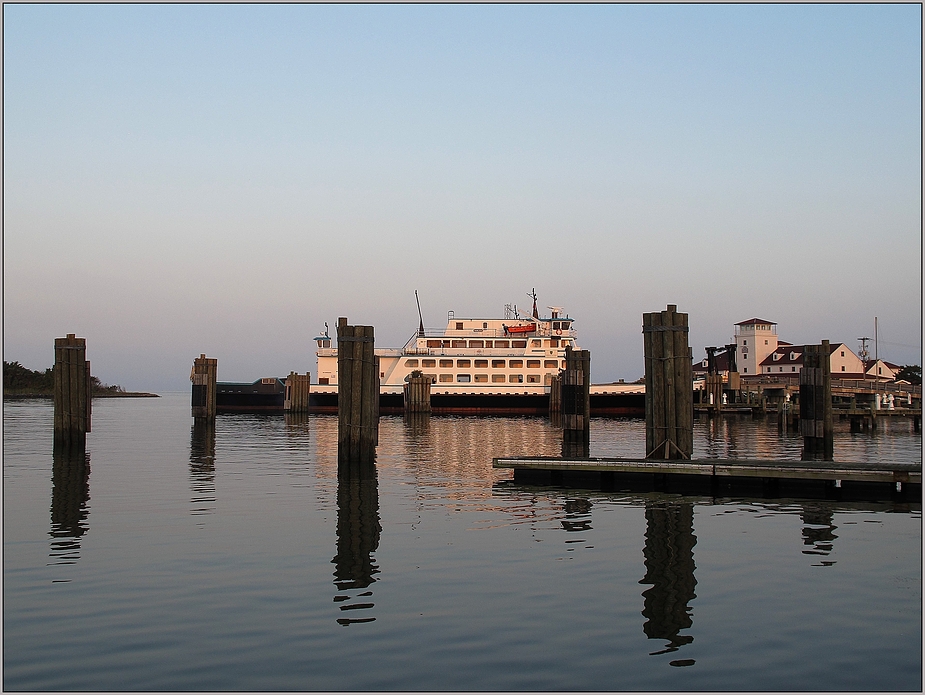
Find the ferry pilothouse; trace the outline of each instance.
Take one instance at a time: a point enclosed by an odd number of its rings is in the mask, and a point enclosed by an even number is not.
[[[573,319],[565,314],[562,307],[549,307],[550,317],[540,317],[533,293],[533,310],[531,316],[521,316],[514,307],[506,304],[503,318],[458,318],[453,311],[448,312],[446,328],[441,330],[425,329],[422,320],[419,328],[402,348],[392,349],[377,348],[374,353],[379,357],[381,394],[400,396],[405,382],[412,372],[420,372],[432,379],[431,397],[469,396],[455,404],[468,403],[475,410],[489,409],[489,403],[497,406],[499,397],[548,396],[551,379],[565,368],[565,348],[578,349]],[[337,348],[332,346],[332,339],[327,330],[317,338],[317,384],[311,386],[313,395],[320,396],[327,392],[336,393],[337,377]],[[529,399],[520,398],[525,412],[533,412],[534,408],[528,404]],[[474,396],[491,396],[490,401],[474,400]]]

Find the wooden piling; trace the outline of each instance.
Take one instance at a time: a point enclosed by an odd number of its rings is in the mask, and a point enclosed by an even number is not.
[[[216,414],[217,370],[217,358],[207,358],[203,353],[199,357],[194,359],[193,368],[190,377],[192,384],[191,413],[193,417],[199,417],[214,418]]]
[[[378,439],[379,397],[379,365],[374,353],[374,328],[370,326],[348,326],[346,317],[340,317],[338,323],[338,463],[372,463],[375,459],[375,449]]]
[[[284,411],[292,413],[303,413],[308,412],[309,408],[310,390],[310,373],[307,372],[303,375],[291,371],[286,380],[284,404]]]
[[[590,404],[590,350],[573,350],[570,346],[565,349],[566,368],[561,373],[561,421],[563,429],[563,456],[589,456]]]
[[[91,417],[91,391],[90,364],[86,359],[86,338],[78,338],[73,334],[68,334],[65,338],[55,338],[54,391],[54,428],[55,438],[64,441],[82,437],[90,431]]]
[[[431,413],[431,390],[432,378],[424,375],[416,369],[408,378],[403,387],[404,399],[404,409],[405,413]]]
[[[824,459],[833,461],[833,419],[831,389],[830,345],[828,340],[823,340],[821,345],[805,345],[803,357],[803,365],[800,372],[800,426],[804,444],[802,460]]]
[[[549,393],[549,416],[553,419],[559,419],[561,412],[561,405],[562,401],[561,394],[561,387],[562,381],[561,372],[559,374],[551,375],[549,379],[550,392]]]
[[[688,342],[688,314],[677,312],[677,305],[668,305],[666,311],[643,314],[643,325],[646,395],[646,458],[681,459],[690,459],[693,452],[693,417],[691,361],[692,355]]]

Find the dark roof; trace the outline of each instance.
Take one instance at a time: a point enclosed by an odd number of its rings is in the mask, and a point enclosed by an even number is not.
[[[734,324],[737,325],[743,325],[764,324],[777,325],[776,322],[770,321],[765,320],[757,318],[752,318],[752,319]]]

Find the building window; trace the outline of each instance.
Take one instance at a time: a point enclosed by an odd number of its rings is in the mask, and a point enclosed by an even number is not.
[[[457,362],[457,367],[460,368],[469,368],[471,364],[471,360],[467,359],[458,359]]]
[[[768,345],[768,340],[765,340],[764,343],[766,345]]]
[[[512,368],[523,368],[523,360],[517,359],[512,359],[509,363],[509,367]]]
[[[504,368],[505,366],[505,360],[501,359],[503,360],[492,360],[491,363],[491,367],[494,368]]]
[[[537,384],[541,383],[540,375],[536,374],[528,374],[526,381],[528,383]]]
[[[796,367],[794,366],[792,366],[791,369],[792,372],[795,372],[796,371]]]
[[[451,359],[441,359],[439,362],[439,366],[442,368],[453,367],[453,360]]]
[[[521,374],[512,374],[510,375],[509,376],[509,382],[512,383],[523,383],[523,375]]]
[[[841,350],[840,355],[843,359],[845,356],[845,352],[843,351],[842,352]]]
[[[526,365],[528,369],[539,369],[540,367],[541,361],[537,359],[538,360],[527,360]]]
[[[842,372],[846,371],[846,367],[845,366],[841,366],[841,370]]]
[[[430,368],[436,367],[436,360],[434,359],[423,359],[422,362],[421,366],[425,368],[431,367]]]
[[[878,375],[880,375],[882,374],[882,368],[878,367],[878,371],[877,369]]]
[[[439,376],[439,380],[441,383],[452,382],[453,380],[453,375],[451,374],[440,374]]]
[[[779,367],[779,372],[782,372],[783,368],[781,367]]]
[[[743,339],[743,345],[747,345],[747,339]]]
[[[492,374],[491,379],[492,383],[504,383],[505,381],[505,375],[503,374]]]
[[[476,359],[475,358],[474,363],[475,368],[487,368],[488,366],[488,360],[486,359]]]
[[[744,367],[743,369],[743,373],[747,373],[747,367]]]
[[[544,363],[544,368],[548,368],[547,369],[551,368],[553,369],[558,368],[558,361],[556,360],[545,360]]]
[[[418,367],[418,360],[416,359],[407,359],[405,362],[405,366],[410,368],[414,368]]]
[[[456,379],[458,383],[469,383],[471,380],[471,376],[468,374],[458,374]]]
[[[474,377],[474,381],[477,383],[487,383],[488,381],[488,375],[486,374],[475,374]]]

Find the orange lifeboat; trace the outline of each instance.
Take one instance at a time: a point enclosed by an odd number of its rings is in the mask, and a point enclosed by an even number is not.
[[[527,325],[505,326],[506,332],[513,334],[522,334],[531,333],[536,331],[536,324],[529,324]]]

